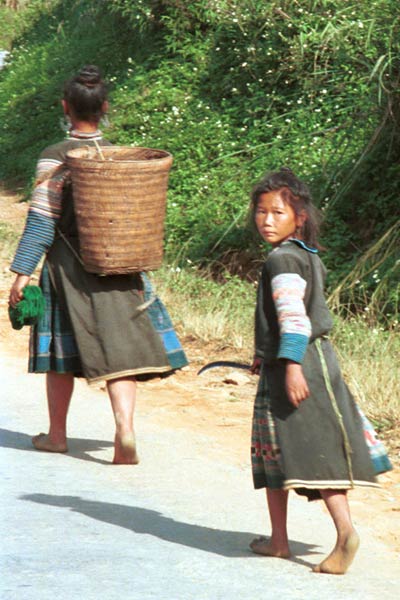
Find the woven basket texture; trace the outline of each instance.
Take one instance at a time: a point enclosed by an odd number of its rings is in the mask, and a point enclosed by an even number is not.
[[[157,269],[161,266],[163,255],[163,242],[168,178],[173,159],[171,154],[162,150],[141,147],[103,146],[98,150],[94,147],[87,146],[71,150],[67,154],[66,162],[71,174],[74,204],[78,230],[81,256],[85,269],[89,272],[104,275],[123,274]]]

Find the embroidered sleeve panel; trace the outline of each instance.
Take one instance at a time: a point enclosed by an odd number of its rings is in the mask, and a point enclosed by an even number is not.
[[[54,241],[56,220],[31,211],[29,210],[24,231],[19,243],[17,250],[10,268],[14,272],[26,275],[31,275],[34,271],[43,255],[48,251]]]
[[[298,273],[282,273],[273,277],[271,281],[272,296],[276,309],[280,333],[280,345],[278,354],[278,358],[286,358],[301,363],[303,359],[311,333],[311,324],[306,312],[304,301],[306,282]]]
[[[31,211],[54,219],[58,219],[61,213],[62,205],[62,190],[69,173],[64,164],[57,160],[47,159],[39,159],[36,172],[36,185],[32,195],[30,207]]]

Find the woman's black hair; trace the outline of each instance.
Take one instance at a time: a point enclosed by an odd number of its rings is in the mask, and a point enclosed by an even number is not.
[[[64,84],[64,97],[73,113],[80,120],[92,122],[98,122],[103,114],[103,107],[104,103],[107,99],[107,86],[102,77],[100,70],[96,65],[86,65],[80,69],[78,73]]]
[[[273,191],[279,191],[284,202],[292,207],[296,215],[306,214],[306,218],[302,226],[298,232],[298,237],[311,246],[321,248],[318,242],[318,238],[321,220],[321,216],[320,212],[313,204],[310,191],[307,185],[303,182],[287,167],[283,167],[278,171],[267,173],[255,186],[252,191],[251,198],[251,212],[253,223],[256,209],[261,195]]]

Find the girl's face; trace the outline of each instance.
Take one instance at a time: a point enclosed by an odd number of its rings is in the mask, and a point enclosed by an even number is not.
[[[295,237],[296,229],[304,223],[304,217],[297,216],[294,210],[289,204],[284,202],[279,189],[261,194],[259,198],[255,211],[255,221],[257,229],[262,238],[274,247],[279,245],[284,241],[292,237]]]

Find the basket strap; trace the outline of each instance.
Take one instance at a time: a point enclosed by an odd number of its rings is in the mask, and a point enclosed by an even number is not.
[[[153,288],[151,297],[136,308],[136,313],[133,314],[132,318],[134,318],[148,308],[156,299],[156,295],[154,292],[154,286]],[[56,230],[60,236],[67,246],[71,251],[84,269],[84,263],[79,255],[59,228],[56,225]]]
[[[80,263],[84,268],[84,263],[79,255],[70,243],[66,237],[63,233],[59,228],[60,227],[56,226],[56,230],[59,235],[74,255],[76,259],[80,262]]]

